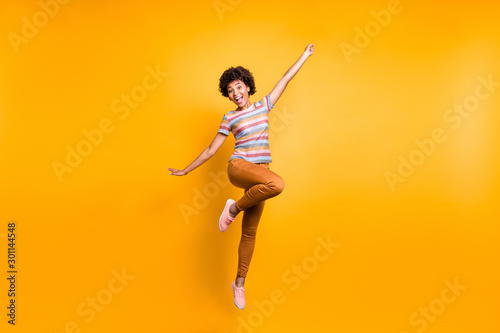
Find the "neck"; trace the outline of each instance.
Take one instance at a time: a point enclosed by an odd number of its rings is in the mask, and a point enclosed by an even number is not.
[[[249,108],[252,104],[249,99],[246,104],[241,107],[239,107],[235,110],[239,111]]]

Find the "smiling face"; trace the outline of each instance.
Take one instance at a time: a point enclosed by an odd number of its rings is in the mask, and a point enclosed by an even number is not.
[[[236,80],[229,83],[227,87],[228,97],[232,101],[238,106],[238,110],[242,110],[248,108],[250,105],[249,98],[249,94],[250,88],[245,85],[241,80]]]

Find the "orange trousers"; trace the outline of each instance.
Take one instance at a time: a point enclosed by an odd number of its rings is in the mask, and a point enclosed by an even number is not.
[[[234,159],[229,161],[227,172],[230,181],[234,186],[245,189],[243,197],[236,201],[237,208],[243,211],[242,228],[242,232],[238,252],[239,258],[237,275],[241,277],[246,277],[251,259],[254,251],[257,229],[264,207],[266,200],[280,194],[284,188],[284,182],[281,177],[269,169],[269,163],[252,163],[242,159]]]

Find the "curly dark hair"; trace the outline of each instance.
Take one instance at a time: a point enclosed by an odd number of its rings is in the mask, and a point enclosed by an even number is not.
[[[231,67],[225,71],[222,75],[219,80],[219,90],[224,97],[228,97],[228,92],[227,88],[228,84],[236,80],[241,80],[244,84],[250,88],[249,96],[253,95],[256,91],[255,82],[254,78],[251,72],[247,69],[241,66]]]

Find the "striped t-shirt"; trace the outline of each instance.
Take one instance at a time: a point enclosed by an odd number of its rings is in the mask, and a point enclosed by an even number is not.
[[[270,94],[269,94],[261,100],[252,104],[248,109],[237,111],[231,111],[224,115],[218,132],[228,136],[231,131],[235,138],[235,148],[230,160],[238,158],[244,159],[253,163],[272,163],[268,139],[268,114],[275,105],[271,105]]]

